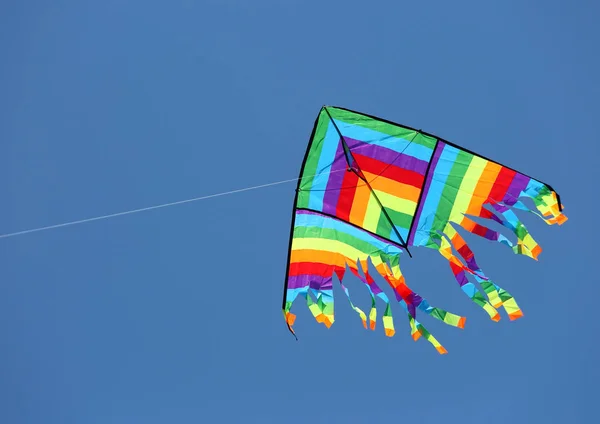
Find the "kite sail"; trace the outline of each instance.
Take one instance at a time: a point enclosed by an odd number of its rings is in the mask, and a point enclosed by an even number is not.
[[[457,230],[458,226],[466,231],[510,247],[516,253],[536,259],[542,250],[515,213],[515,209],[532,212],[549,224],[562,224],[567,220],[559,197],[551,186],[431,134],[372,116],[337,107],[323,107],[317,117],[301,169],[294,203],[287,271],[282,306],[287,326],[293,334],[295,315],[291,313],[292,304],[300,295],[318,322],[330,327],[334,321],[333,276],[336,276],[352,307],[359,315],[365,328],[375,329],[377,316],[376,299],[384,304],[382,320],[385,334],[391,337],[395,332],[390,299],[369,273],[369,262],[390,286],[396,298],[407,314],[413,340],[423,336],[441,353],[448,352],[417,319],[417,310],[453,326],[464,328],[465,318],[432,305],[408,287],[400,269],[400,255],[405,252],[412,257],[411,248],[422,247],[435,249],[446,259],[462,291],[495,321],[500,319],[498,308],[503,307],[511,321],[523,315],[515,299],[486,275],[476,262],[474,254]],[[373,301],[368,315],[351,301],[349,291],[343,284],[347,268],[364,283]],[[482,224],[483,220],[494,221],[514,233],[515,242]]]

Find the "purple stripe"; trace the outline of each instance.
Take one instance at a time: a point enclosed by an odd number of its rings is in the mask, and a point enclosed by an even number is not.
[[[510,208],[511,207],[498,204],[495,204],[494,207],[496,210],[502,213],[510,209]]]
[[[504,212],[511,208],[510,207],[516,203],[521,193],[527,186],[530,180],[531,179],[519,173],[516,173],[510,183],[502,199],[489,199],[495,202],[500,201],[506,203],[507,206],[496,204],[495,207],[499,212]]]
[[[408,238],[407,244],[412,247],[417,226],[420,218],[425,200],[432,181],[435,169],[441,156],[443,150],[446,145],[445,143],[438,141],[436,148],[433,154],[429,171],[424,188],[423,186],[419,204],[418,204],[416,213],[411,224],[411,231]]]
[[[294,276],[290,276],[288,279],[288,289],[293,289],[304,288],[309,286],[315,289],[332,290],[332,277],[325,277],[318,275],[304,274]]]
[[[409,302],[417,307],[420,305],[423,300],[423,299],[421,296],[414,292],[412,292],[412,293],[408,295],[408,300]]]
[[[470,282],[466,276],[466,273],[463,271],[462,271],[455,275],[455,278],[461,287]]]
[[[325,193],[323,199],[323,212],[333,215],[336,215],[336,209],[343,181],[347,167],[347,162],[345,157],[342,143],[338,141],[338,148],[337,148],[334,161],[331,166]]]
[[[360,273],[356,274],[363,283],[369,287],[373,294],[374,295],[376,296],[383,292],[383,291],[377,284],[373,278],[367,273],[367,275],[371,278],[372,282],[370,283],[369,284],[368,278],[362,276]]]
[[[301,274],[303,275],[291,276],[288,279],[288,283],[287,285],[288,289],[295,289],[307,287],[309,286],[312,276],[305,274]]]
[[[468,259],[464,258],[465,257],[461,255],[465,260],[467,264],[468,267],[473,271],[477,271],[479,268],[477,262],[476,264],[475,256],[473,255]]]
[[[404,153],[399,153],[393,150],[384,147],[366,143],[362,141],[346,137],[344,137],[350,149],[361,155],[370,157],[387,164],[392,164],[403,169],[414,171],[422,175],[426,174],[427,162]]]
[[[486,227],[486,233],[484,234],[484,238],[485,238],[492,241],[496,241],[498,238],[498,234],[497,232]]]
[[[490,229],[486,227],[487,229],[486,234],[483,236],[487,239],[491,241],[498,241],[499,237],[499,233],[497,231]]]
[[[411,303],[407,303],[407,308],[410,315],[416,320],[416,310],[415,306]],[[401,299],[401,297],[396,300],[400,301]],[[398,294],[397,297],[399,296]]]
[[[311,280],[310,284],[310,288],[318,290],[332,290],[333,286],[332,281],[333,281],[332,277],[319,277],[319,280]]]
[[[491,219],[504,226],[504,222],[506,222],[495,214],[491,214]],[[504,212],[499,210],[500,206],[500,205],[495,204],[491,204],[492,208],[500,212]],[[504,208],[504,211],[508,209],[506,208]]]
[[[373,294],[377,296],[378,295],[381,293],[383,293],[383,290],[374,282],[369,285]]]
[[[510,206],[514,205],[517,202],[518,198],[522,192],[527,186],[529,184],[530,178],[523,175],[524,174],[517,173],[514,177],[504,197],[503,202]],[[509,209],[502,206],[502,211]]]

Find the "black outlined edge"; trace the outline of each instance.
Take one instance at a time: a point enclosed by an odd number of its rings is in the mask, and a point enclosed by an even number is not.
[[[315,120],[311,134],[300,169],[293,203],[291,224],[288,249],[286,271],[284,287],[283,293],[282,308],[288,329],[294,336],[298,340],[296,335],[287,321],[287,317],[285,317],[285,310],[287,298],[287,294],[292,246],[297,206],[298,195],[302,181],[304,170],[315,136],[324,105],[320,110]]]
[[[299,173],[298,181],[293,203],[286,271],[283,294],[282,309],[284,313],[287,299],[287,292],[290,266],[291,252],[295,222],[296,211],[303,208],[297,208],[297,201],[303,174],[310,150],[311,150],[322,111],[325,110],[331,120],[333,121],[327,110],[328,107],[341,110],[369,118],[398,127],[413,131],[417,131],[423,135],[436,139],[436,144],[434,147],[434,152],[440,142],[461,150],[525,176],[543,184],[556,194],[559,209],[562,213],[563,207],[558,192],[550,185],[539,179],[530,176],[508,166],[442,138],[434,134],[388,120],[383,118],[342,107],[325,105],[321,107],[314,123],[312,132],[304,156]],[[423,190],[426,183],[426,179],[430,171],[431,160],[430,160],[425,174],[423,186],[416,206],[417,210],[422,199]],[[415,220],[414,218],[408,233],[409,240]],[[392,243],[398,247],[398,243],[380,236],[377,236]],[[297,338],[287,321],[286,316],[286,323],[290,332]],[[401,247],[406,249],[406,245]],[[321,214],[322,212],[313,211]]]
[[[345,139],[334,120],[326,107],[324,108],[340,139],[340,141],[343,145],[348,167],[359,179],[363,180],[371,192],[371,193],[377,202],[385,217],[391,225],[392,229],[411,258],[413,257],[408,248],[408,244],[400,234],[390,217],[386,209],[382,203],[369,182],[352,167],[348,156],[352,157],[352,161],[357,164],[360,172],[363,173],[358,164],[346,142]],[[411,228],[414,220],[414,216],[411,222]],[[410,236],[410,229],[409,234]]]
[[[523,175],[526,177],[530,178],[543,184],[556,194],[560,212],[563,208],[558,192],[550,185],[541,180],[526,174],[506,165],[470,150],[466,148],[444,139],[434,134],[419,130],[412,127],[397,123],[383,118],[342,107],[329,106],[333,108],[342,110],[376,120],[405,129],[414,131],[418,131],[422,134],[436,139],[438,142],[442,142],[448,145],[464,151],[478,157],[501,166],[515,172]]]

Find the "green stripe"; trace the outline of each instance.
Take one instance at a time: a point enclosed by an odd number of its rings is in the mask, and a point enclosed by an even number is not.
[[[390,239],[394,239],[395,231],[390,223],[390,219],[395,226],[407,229],[409,228],[412,220],[411,216],[404,213],[393,210],[389,208],[386,208],[387,214],[388,212],[389,220],[385,215],[382,210],[378,223],[377,230],[377,234],[383,237]]]
[[[405,229],[409,229],[413,218],[412,216],[402,212],[399,212],[388,207],[386,210],[391,220],[395,226],[401,227]]]
[[[441,199],[436,211],[433,224],[431,229],[434,231],[437,230],[443,231],[451,213],[454,202],[463,179],[474,156],[471,154],[463,151],[459,151],[456,159],[451,169],[442,193]]]
[[[383,211],[381,211],[380,214],[378,221],[376,232],[379,235],[386,238],[390,239],[393,231],[392,225],[390,223],[388,219],[385,215]]]
[[[514,231],[517,237],[521,240],[522,240],[526,237],[525,236],[529,234],[525,226],[520,222],[518,222]]]
[[[301,190],[298,197],[297,207],[304,208],[308,207],[310,193],[317,170],[319,160],[323,148],[325,136],[330,122],[330,120],[324,109],[320,114],[318,119],[317,126],[307,159],[302,174],[303,178],[300,185]],[[307,175],[307,179],[303,177]]]
[[[447,312],[441,309],[437,308],[434,307],[431,312],[430,314],[434,317],[442,321],[444,321],[447,314]]]
[[[380,250],[377,246],[366,241],[334,229],[310,226],[297,226],[294,230],[294,238],[316,238],[332,240],[336,240],[346,244],[366,254],[372,254],[372,253]]]
[[[411,140],[415,143],[428,147],[432,149],[435,147],[436,139],[432,137],[421,134],[416,131],[397,126],[381,121],[374,119],[355,113],[335,108],[328,108],[333,118],[343,121],[349,124],[360,126],[399,138],[407,140]]]

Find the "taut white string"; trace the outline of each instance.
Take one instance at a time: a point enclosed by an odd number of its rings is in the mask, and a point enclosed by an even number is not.
[[[314,176],[295,178],[264,184],[203,196],[184,200],[157,205],[121,212],[115,213],[84,219],[46,226],[0,235],[0,239],[5,238],[53,229],[107,219],[147,211],[204,200],[217,197],[268,187],[291,182],[297,181],[302,178],[309,178],[317,175],[312,175]],[[330,173],[342,171],[343,170],[337,170],[335,171],[331,171]]]

